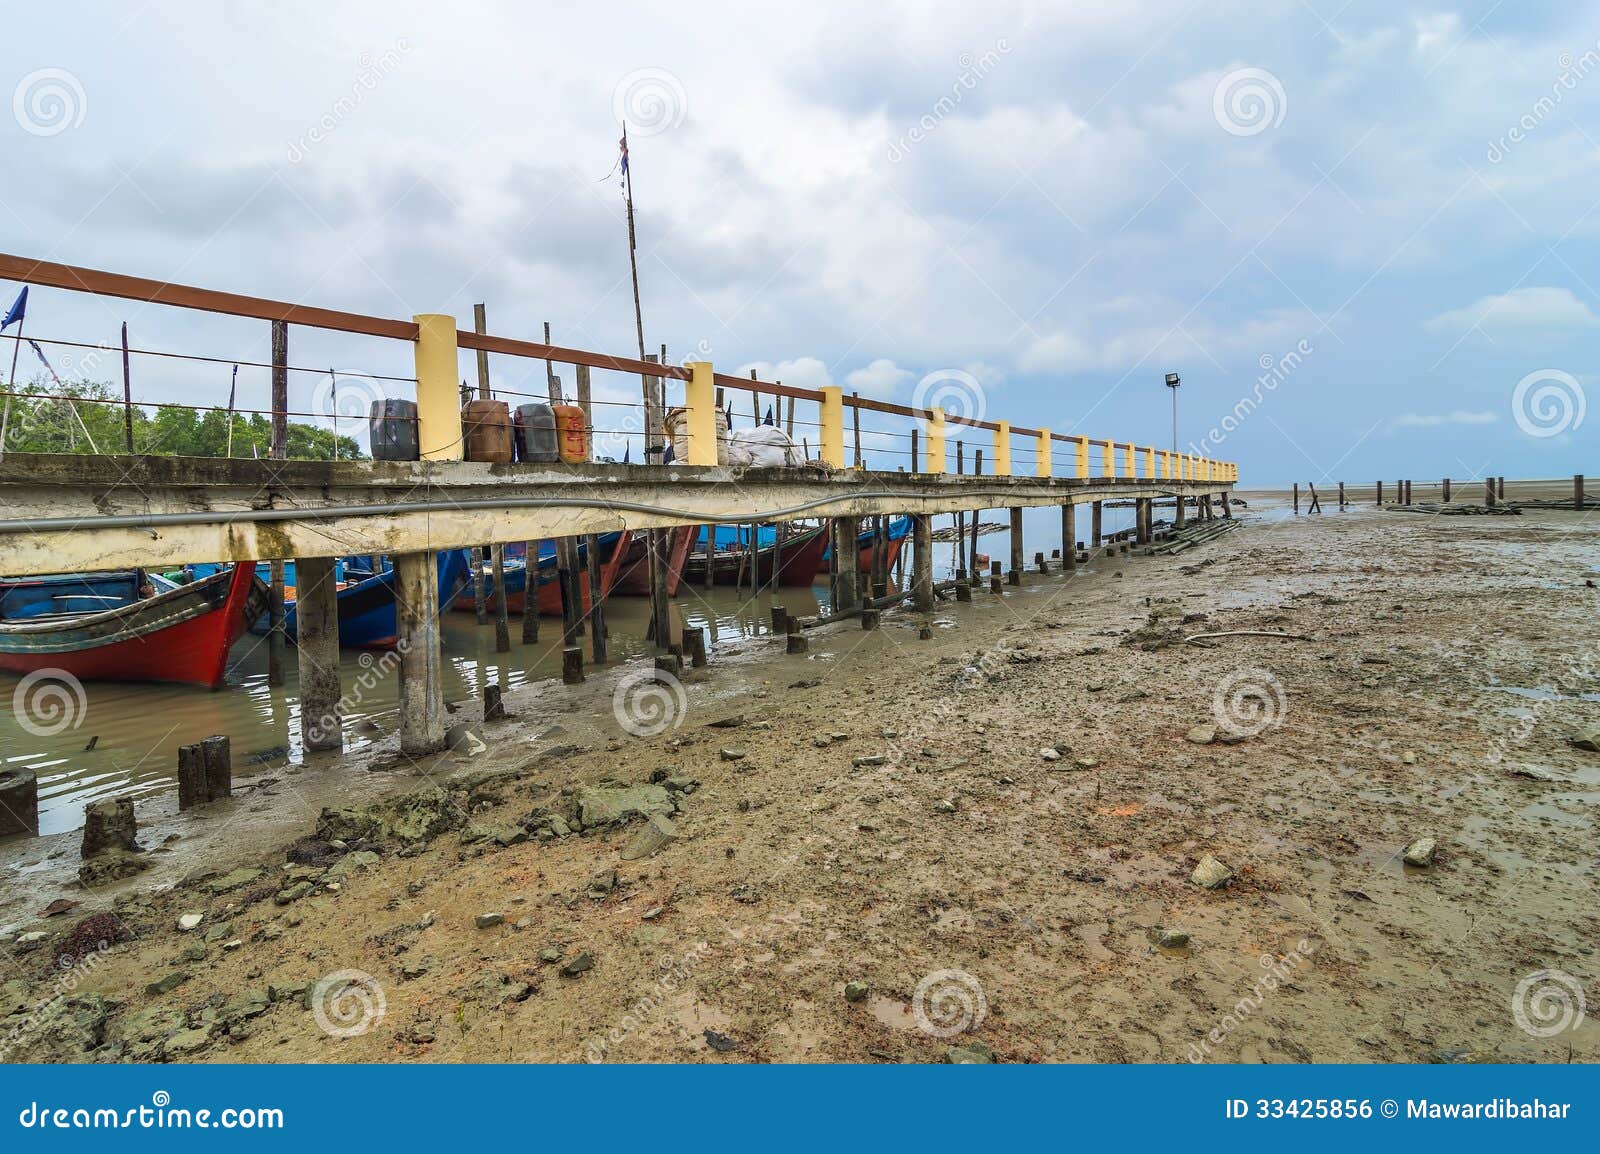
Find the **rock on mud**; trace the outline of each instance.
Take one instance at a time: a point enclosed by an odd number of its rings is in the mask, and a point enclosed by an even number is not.
[[[1224,886],[1231,881],[1234,875],[1232,870],[1210,854],[1206,854],[1201,859],[1190,877],[1192,881],[1203,888],[1213,890]]]
[[[1405,847],[1403,858],[1406,865],[1418,868],[1429,868],[1433,863],[1436,851],[1436,844],[1435,839],[1428,837],[1421,837],[1414,840]]]
[[[651,857],[678,839],[679,835],[675,824],[668,818],[662,815],[652,815],[644,827],[637,832],[622,849],[620,855],[623,860],[636,860]]]
[[[578,815],[584,828],[619,824],[636,819],[648,819],[653,816],[671,816],[678,809],[670,793],[664,786],[651,784],[622,787],[618,786],[594,786],[581,789],[577,798]]]

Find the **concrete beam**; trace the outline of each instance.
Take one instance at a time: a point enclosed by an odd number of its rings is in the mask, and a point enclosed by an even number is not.
[[[0,573],[18,576],[122,567],[174,565],[197,560],[269,560],[326,554],[331,542],[341,553],[393,555],[505,542],[696,524],[719,518],[743,521],[773,518],[842,517],[1032,507],[1223,491],[1232,484],[1110,477],[1083,478],[985,477],[803,468],[739,469],[724,466],[516,465],[463,462],[320,462],[6,453],[0,460]]]

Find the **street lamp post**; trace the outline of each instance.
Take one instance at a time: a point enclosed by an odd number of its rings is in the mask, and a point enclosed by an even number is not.
[[[1166,373],[1165,378],[1165,384],[1172,392],[1172,444],[1174,456],[1178,450],[1178,426],[1177,391],[1181,383],[1178,373]]]

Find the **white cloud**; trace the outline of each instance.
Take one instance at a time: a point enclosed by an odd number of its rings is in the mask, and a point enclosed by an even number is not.
[[[757,361],[740,365],[735,371],[736,375],[747,376],[753,369],[759,379],[807,389],[816,389],[834,384],[829,368],[822,360],[811,356],[804,356],[779,362]]]
[[[1461,331],[1476,327],[1485,330],[1579,328],[1600,324],[1600,319],[1586,304],[1566,288],[1529,286],[1505,293],[1485,296],[1468,306],[1438,314],[1427,321],[1424,326],[1431,331]]]
[[[848,388],[873,396],[884,398],[892,396],[900,386],[914,379],[916,374],[900,367],[892,360],[887,358],[877,358],[864,367],[850,372],[845,378]]]
[[[1458,45],[1462,38],[1460,18],[1458,14],[1450,12],[1434,14],[1417,18],[1414,23],[1416,32],[1415,47],[1418,55],[1427,55],[1437,50],[1449,50]]]
[[[1444,414],[1404,414],[1393,419],[1390,429],[1409,428],[1434,428],[1446,425],[1485,425],[1493,423],[1499,419],[1498,414],[1491,411],[1477,411],[1455,410]]]

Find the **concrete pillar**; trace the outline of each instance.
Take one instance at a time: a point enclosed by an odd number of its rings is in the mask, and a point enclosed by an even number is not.
[[[1093,501],[1091,507],[1091,535],[1090,548],[1100,548],[1102,541],[1102,530],[1103,518],[1102,501]]]
[[[1075,506],[1069,503],[1063,505],[1061,510],[1062,520],[1062,543],[1061,547],[1064,572],[1068,574],[1075,572],[1077,557],[1075,530]]]
[[[926,441],[926,457],[924,467],[924,473],[941,474],[946,471],[946,454],[945,443],[946,425],[942,408],[935,407],[930,410],[932,416],[925,423]]]
[[[1231,520],[1231,513],[1230,492],[1227,490],[1223,490],[1220,495],[1220,500],[1223,518]]]
[[[1019,507],[1014,507],[1009,510],[1010,530],[1010,571],[1008,575],[1008,583],[1012,585],[1020,585],[1024,564],[1023,525],[1023,510]]]
[[[932,576],[932,553],[931,520],[928,514],[913,514],[913,536],[912,581],[915,609],[921,613],[931,613],[934,607],[934,600]]]
[[[417,384],[418,430],[421,457],[425,460],[462,460],[464,448],[457,375],[458,361],[457,331],[455,317],[441,314],[425,314],[412,317],[420,330],[414,351],[414,361]]]
[[[1138,498],[1136,502],[1136,542],[1141,545],[1147,545],[1151,543],[1152,503],[1151,498]]]
[[[1176,495],[1174,524],[1176,528],[1181,529],[1185,526],[1187,515],[1185,495],[1180,484],[1179,490]]]
[[[398,554],[394,559],[396,601],[398,624],[400,742],[402,754],[421,756],[444,749],[445,733],[442,680],[442,661],[439,639],[439,597],[436,554],[431,552]]]
[[[339,662],[340,652],[334,558],[310,557],[296,559],[296,583],[297,649],[301,741],[305,752],[342,748],[342,733],[339,707],[342,694]]]
[[[688,460],[683,463],[693,466],[713,466],[717,464],[717,416],[713,365],[707,361],[689,362],[690,379],[685,383],[687,451]],[[824,442],[827,436],[824,427]]]
[[[833,521],[837,560],[837,590],[838,604],[832,608],[835,613],[855,608],[859,603],[858,543],[859,523],[856,518],[837,518]]]

